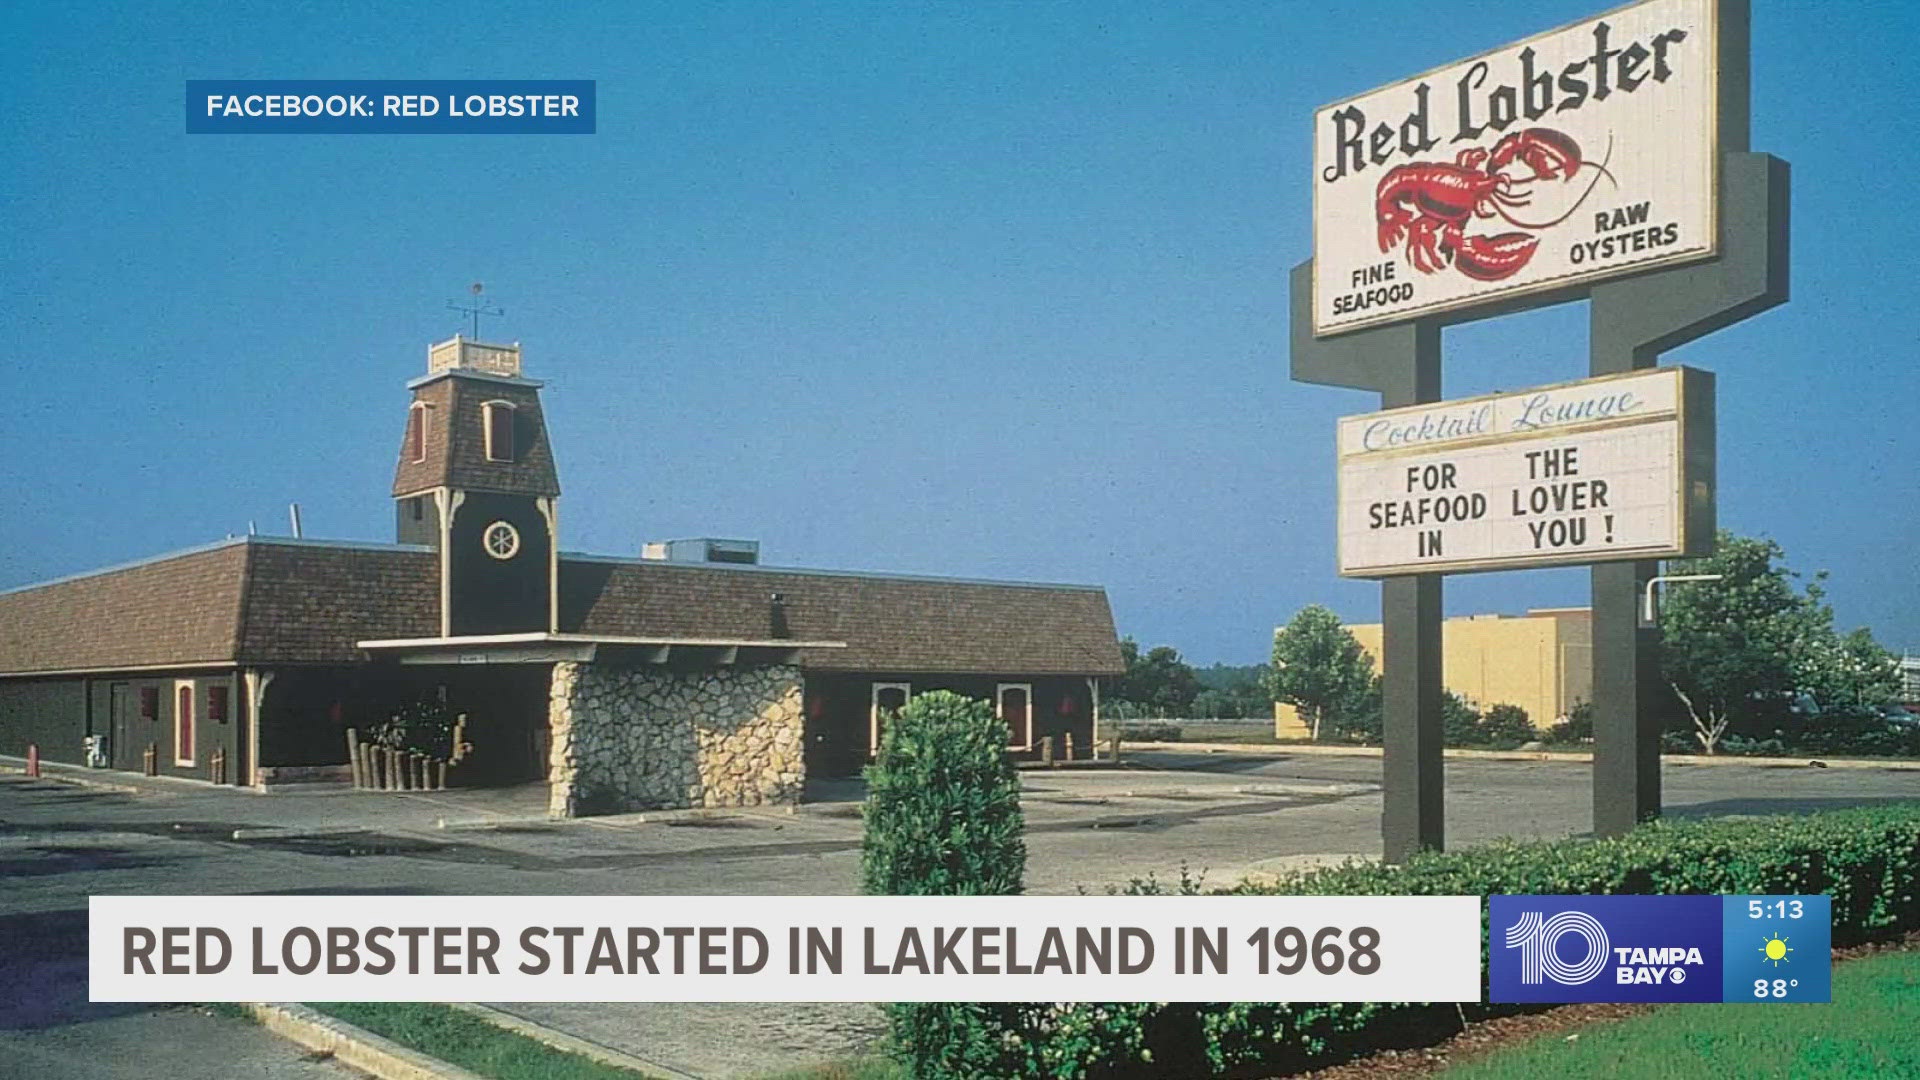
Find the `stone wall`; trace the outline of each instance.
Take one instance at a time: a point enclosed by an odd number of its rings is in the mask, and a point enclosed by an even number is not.
[[[802,680],[797,666],[727,667],[697,670],[566,662],[554,665],[550,693],[550,813],[555,817],[661,808],[718,807],[798,803],[804,782]]]

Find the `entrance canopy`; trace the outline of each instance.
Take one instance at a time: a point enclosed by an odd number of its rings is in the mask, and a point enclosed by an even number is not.
[[[564,633],[534,632],[425,638],[362,640],[355,645],[377,658],[394,659],[403,664],[431,665],[549,663],[566,661],[711,667],[729,665],[765,666],[797,663],[801,649],[845,649],[846,642],[780,639],[716,639],[614,636]]]

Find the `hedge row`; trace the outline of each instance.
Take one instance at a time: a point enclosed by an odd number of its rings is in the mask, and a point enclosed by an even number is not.
[[[1832,898],[1834,944],[1846,945],[1920,928],[1920,802],[1802,816],[1657,822],[1617,839],[1495,844],[1449,853],[1423,855],[1398,868],[1358,863],[1294,875],[1267,886],[1231,890],[1256,895],[1726,894],[1826,894]],[[1518,1011],[1520,1007],[1475,1005],[1209,1003],[1028,1005],[1013,1012],[980,1010],[957,1020],[1000,1054],[991,1070],[945,1071],[922,1060],[917,1075],[1043,1075],[1059,1077],[1260,1076],[1347,1059],[1382,1047],[1426,1045],[1458,1030],[1462,1020]]]

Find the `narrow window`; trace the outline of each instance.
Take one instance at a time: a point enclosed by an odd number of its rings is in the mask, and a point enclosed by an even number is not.
[[[195,733],[194,728],[194,684],[190,681],[178,681],[176,685],[176,713],[174,718],[175,750],[175,765],[180,766],[190,766],[194,764]]]
[[[413,496],[409,501],[412,518],[415,522],[421,522],[424,518],[424,512],[425,496]]]
[[[911,691],[909,683],[873,683],[871,694],[870,721],[870,753],[877,753],[881,739],[881,733],[884,722],[905,706]]]
[[[224,685],[213,685],[208,688],[207,701],[207,717],[212,722],[225,724],[228,720],[229,688]]]
[[[515,460],[514,431],[515,408],[511,403],[495,401],[484,404],[485,454],[487,461],[500,462],[511,462]]]
[[[1033,733],[1030,684],[998,684],[996,696],[996,714],[1007,726],[1010,736],[1010,747],[1018,749],[1032,748],[1033,743]]]
[[[416,463],[423,462],[426,457],[426,435],[427,413],[425,404],[417,402],[410,407],[406,439],[408,461]]]
[[[157,687],[148,686],[140,688],[140,716],[142,720],[151,721],[158,719],[159,703],[159,691]]]

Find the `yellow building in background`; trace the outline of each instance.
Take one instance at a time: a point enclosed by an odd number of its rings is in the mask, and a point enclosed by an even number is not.
[[[1445,619],[1442,630],[1442,676],[1444,687],[1482,709],[1498,704],[1512,704],[1524,709],[1536,729],[1548,726],[1567,714],[1579,702],[1591,699],[1591,613],[1589,607],[1532,609],[1520,617],[1489,614]],[[1275,733],[1277,738],[1307,738],[1308,728],[1291,705],[1275,704]],[[1361,624],[1348,627],[1379,671],[1383,631],[1381,624]]]

